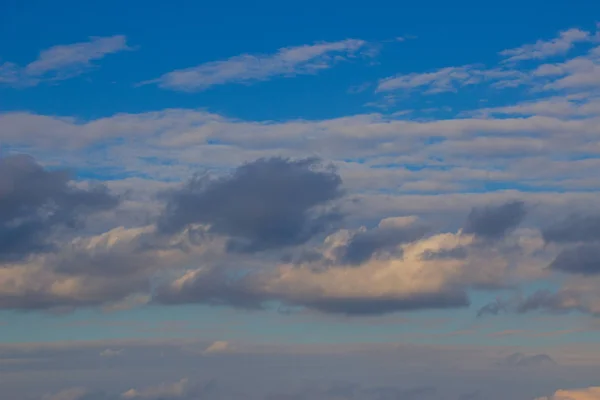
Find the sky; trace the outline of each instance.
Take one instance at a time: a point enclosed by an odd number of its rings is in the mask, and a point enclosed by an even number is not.
[[[600,395],[600,231],[600,5],[596,2],[442,2],[249,2],[71,1],[0,1],[0,386],[7,400],[195,400],[202,399],[331,400],[446,399],[600,400]]]

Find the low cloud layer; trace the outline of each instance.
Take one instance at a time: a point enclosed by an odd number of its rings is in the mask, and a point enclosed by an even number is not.
[[[470,291],[517,288],[518,282],[539,278],[550,272],[571,276],[595,276],[593,242],[572,246],[568,243],[549,246],[547,231],[521,227],[528,209],[522,200],[472,208],[456,232],[439,232],[436,219],[423,220],[411,215],[389,216],[367,226],[356,226],[344,204],[353,203],[337,171],[318,159],[261,158],[223,174],[198,176],[157,194],[157,216],[138,227],[117,226],[101,234],[84,230],[82,224],[91,214],[119,208],[119,199],[103,186],[82,187],[61,170],[46,170],[24,155],[1,159],[4,176],[1,218],[6,239],[1,243],[0,307],[7,309],[73,309],[77,307],[98,307],[115,310],[147,304],[184,304],[195,303],[261,310],[279,304],[332,314],[373,315],[424,309],[446,309],[470,307]],[[500,300],[481,308],[479,315],[529,311],[597,313],[594,285],[585,287],[573,281],[559,290]]]

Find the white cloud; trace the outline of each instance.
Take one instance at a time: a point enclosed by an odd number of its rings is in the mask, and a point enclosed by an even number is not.
[[[69,78],[80,74],[92,66],[92,61],[98,60],[109,54],[132,49],[127,45],[125,36],[121,35],[106,37],[92,37],[89,41],[63,45],[54,46],[41,52],[36,60],[23,67],[10,63],[0,64],[0,83],[16,86],[33,86],[45,80],[59,80]]]
[[[155,80],[145,82],[141,84],[155,83],[164,88],[182,91],[201,91],[215,85],[220,85],[230,83],[248,83],[267,80],[276,77],[286,77],[300,75],[315,74],[322,70],[330,68],[337,62],[356,56],[357,51],[368,48],[367,44],[364,40],[348,39],[343,41],[333,42],[325,42],[302,46],[281,48],[275,54],[244,54],[232,57],[226,60],[210,62],[189,68],[177,70],[167,73]]]
[[[500,55],[507,58],[502,62],[510,63],[527,60],[538,60],[557,55],[561,55],[567,53],[576,43],[590,41],[595,37],[590,32],[579,30],[581,29],[573,28],[568,30],[560,32],[558,37],[548,41],[540,40],[533,44],[528,44],[515,48],[501,51]]]

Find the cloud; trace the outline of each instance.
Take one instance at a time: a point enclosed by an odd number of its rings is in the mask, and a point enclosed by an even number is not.
[[[89,214],[114,208],[118,203],[118,199],[110,193],[104,185],[99,184],[86,189],[77,188],[72,184],[68,170],[47,170],[35,162],[33,158],[23,155],[0,158],[0,260],[17,260],[33,254],[47,251],[52,248],[52,235],[60,228],[73,228],[81,224]]]
[[[242,273],[220,268],[207,267],[190,270],[168,284],[158,288],[154,300],[159,303],[176,304],[195,302],[244,308],[261,308],[271,301],[331,313],[354,315],[377,314],[422,309],[439,309],[465,307],[469,305],[467,290],[472,287],[498,287],[504,285],[511,273],[516,273],[531,263],[529,254],[536,249],[521,248],[514,254],[491,247],[468,247],[473,241],[473,235],[447,233],[424,237],[422,231],[415,230],[416,234],[403,232],[399,221],[392,222],[384,220],[373,232],[375,238],[374,243],[369,243],[368,250],[348,259],[340,250],[350,247],[356,234],[345,229],[326,237],[320,250],[321,255],[302,259],[298,265],[291,261],[276,263],[265,261],[261,267],[247,267]],[[432,253],[450,252],[459,248],[468,252],[460,257],[430,257]],[[511,270],[512,262],[520,266],[517,272]],[[362,236],[368,231],[358,230]],[[518,259],[510,260],[518,254]]]
[[[111,358],[120,356],[122,354],[123,350],[121,349],[116,350],[108,348],[102,351],[101,351],[99,355],[102,357]]]
[[[52,395],[43,396],[42,400],[82,400],[90,393],[86,389],[82,388],[70,388],[61,391]]]
[[[590,32],[579,30],[581,29],[573,28],[560,32],[558,37],[548,41],[540,40],[533,44],[527,44],[516,48],[504,50],[499,53],[505,58],[502,62],[511,63],[527,60],[538,60],[564,54],[571,50],[576,43],[590,41],[595,38]]]
[[[566,218],[542,229],[543,238],[548,243],[568,243],[587,242],[600,240],[600,215],[571,215]]]
[[[597,294],[597,285],[592,284],[588,287],[568,286],[558,291],[545,290],[539,290],[527,296],[518,295],[508,299],[498,299],[480,308],[477,315],[480,317],[487,315],[497,315],[503,313],[518,313],[520,314],[538,311],[554,314],[563,314],[573,312],[577,312],[594,315],[600,315],[600,299]]]
[[[489,206],[481,209],[477,208],[473,209],[468,216],[463,229],[466,234],[473,234],[480,237],[488,239],[497,239],[502,237],[511,230],[516,228],[522,221],[526,214],[525,204],[521,201],[514,201],[498,206]]]
[[[299,75],[313,75],[322,70],[330,68],[337,62],[354,57],[359,50],[367,48],[367,42],[360,40],[348,39],[343,41],[333,42],[325,42],[302,46],[281,48],[275,54],[243,54],[221,61],[210,62],[193,67],[169,72],[157,79],[141,83],[146,84],[154,83],[163,88],[174,90],[191,92],[205,90],[212,86],[233,83],[250,83],[267,80],[277,77],[287,77]]]
[[[336,251],[339,255],[339,262],[343,264],[358,265],[368,261],[377,251],[386,250],[394,252],[400,244],[413,242],[418,239],[422,238],[429,230],[426,226],[412,224],[415,219],[390,218],[381,222],[375,229],[367,230],[361,230],[353,234],[351,238],[343,245],[336,248]]]
[[[34,86],[45,80],[60,80],[79,75],[93,66],[92,61],[99,60],[109,54],[132,49],[127,45],[125,36],[121,35],[106,37],[91,37],[89,41],[65,45],[54,46],[41,52],[36,60],[22,67],[12,63],[5,63],[0,66],[0,83],[8,84],[14,86]]]
[[[600,400],[600,387],[587,387],[589,388],[575,389],[557,390],[553,395],[545,397],[540,397],[535,400]]]
[[[225,341],[216,341],[209,345],[203,352],[204,354],[208,354],[221,353],[226,352],[231,350],[232,348],[229,342]]]
[[[402,74],[385,78],[379,81],[375,92],[384,92],[400,90],[409,91],[416,89],[424,89],[424,94],[434,94],[446,92],[454,92],[461,87],[478,84],[488,81],[494,82],[494,85],[501,87],[519,85],[521,80],[524,79],[522,72],[514,70],[504,69],[486,69],[480,66],[474,65],[466,65],[462,66],[446,67],[431,72]]]
[[[577,92],[578,91],[587,91],[598,88],[600,84],[598,80],[600,74],[600,47],[596,47],[586,54],[566,61],[561,63],[549,64],[544,64],[537,67],[532,74],[543,82],[540,88],[544,90]]]
[[[204,176],[195,177],[183,187],[170,193],[166,208],[158,223],[159,230],[166,233],[179,231],[191,223],[201,223],[210,225],[209,232],[230,236],[229,247],[231,251],[251,252],[265,250],[303,243],[314,235],[323,231],[332,223],[340,218],[339,214],[332,210],[319,211],[314,208],[325,205],[341,196],[341,179],[333,170],[320,168],[319,161],[315,159],[291,160],[280,158],[258,160],[238,167],[231,175],[214,179]]]
[[[593,244],[585,244],[562,250],[549,266],[549,269],[556,271],[572,274],[577,274],[589,276],[600,274],[600,248],[597,243]]]
[[[551,357],[545,354],[528,355],[521,353],[514,353],[509,355],[498,363],[502,366],[513,367],[537,367],[542,366],[555,365],[556,363]]]
[[[158,386],[150,387],[138,390],[132,389],[122,393],[121,397],[125,399],[142,399],[155,400],[177,398],[183,398],[187,393],[189,386],[188,379],[185,378],[177,382],[170,384],[163,384]]]

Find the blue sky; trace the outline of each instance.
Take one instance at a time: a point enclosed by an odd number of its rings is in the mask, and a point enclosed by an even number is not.
[[[491,372],[525,363],[540,381],[514,397],[556,399],[559,388],[590,387],[570,394],[574,400],[600,396],[580,372],[599,366],[600,266],[600,213],[598,209],[600,153],[600,7],[596,2],[446,2],[259,2],[60,1],[11,1],[0,4],[0,380],[18,371],[2,366],[30,351],[50,354],[56,365],[72,365],[62,346],[76,340],[72,351],[121,358],[121,352],[172,351],[163,343],[201,346],[207,354],[256,356],[270,345],[269,358],[293,352],[327,354],[335,348],[356,349],[403,345],[484,353]],[[81,381],[33,389],[15,384],[13,395],[32,400],[195,398],[197,387],[176,383],[157,389],[142,379],[132,393],[105,387],[101,398],[89,375]],[[433,383],[439,392],[425,391],[422,398],[491,398],[492,386],[470,397],[468,386],[445,397],[442,383]],[[536,353],[546,355],[567,372],[540,372]],[[19,369],[24,383],[44,369]],[[326,398],[317,390],[298,398]],[[141,375],[142,357],[130,360]],[[501,358],[512,352],[525,359]],[[364,388],[352,394],[367,399]],[[130,384],[114,380],[115,388]]]

